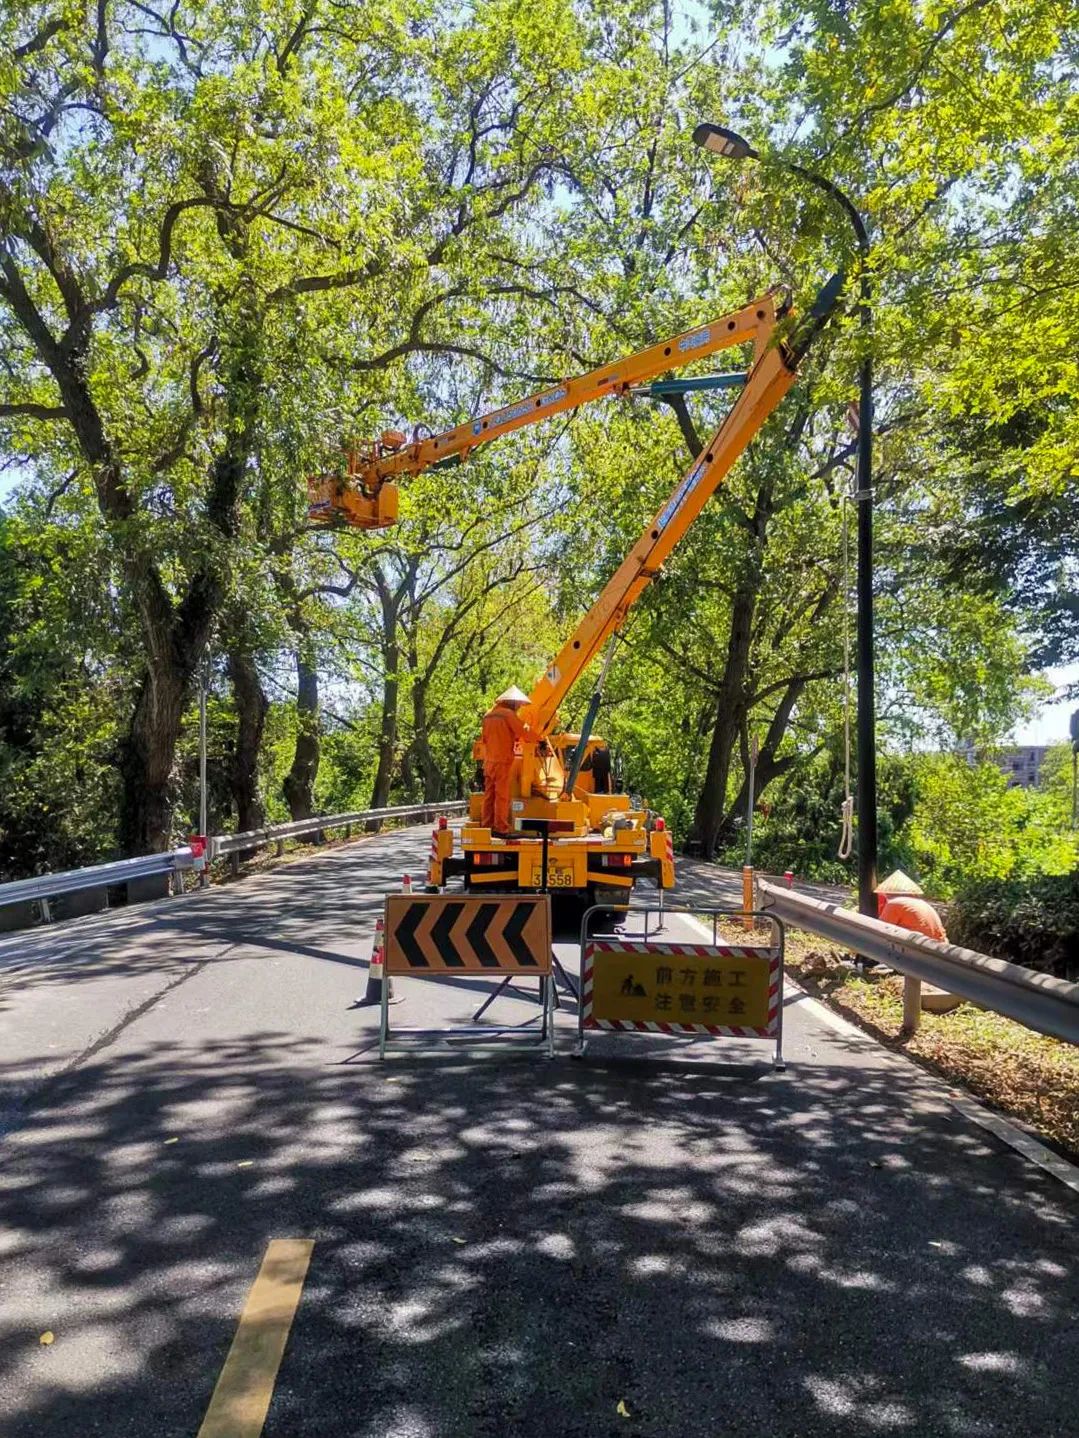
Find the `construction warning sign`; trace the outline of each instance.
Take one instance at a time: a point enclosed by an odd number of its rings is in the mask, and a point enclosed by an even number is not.
[[[778,949],[755,946],[699,945],[594,941],[586,946],[582,976],[582,1027],[675,1033],[700,1032],[735,1037],[775,1037],[777,1033],[782,958]]]
[[[387,895],[385,910],[385,968],[388,973],[426,977],[442,973],[471,974],[500,972],[547,976],[551,968],[551,938],[550,901],[547,895],[501,897],[445,894]]]

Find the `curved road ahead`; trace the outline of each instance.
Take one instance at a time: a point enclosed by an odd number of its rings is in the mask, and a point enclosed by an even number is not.
[[[1079,1431],[1076,1230],[1079,1197],[969,1120],[908,1063],[832,1023],[793,990],[786,995],[786,1071],[772,1071],[767,1045],[603,1036],[582,1063],[570,1060],[573,1012],[559,1014],[557,1062],[532,1054],[442,1047],[427,1057],[398,1052],[383,1066],[371,1052],[377,1013],[360,1007],[375,916],[404,871],[422,872],[428,830],[415,828],[338,848],[217,890],[0,940],[0,1431],[12,1437],[196,1438],[268,1243],[303,1238],[314,1244],[265,1422],[265,1438],[614,1438],[809,1438],[813,1435],[907,1434],[923,1438],[1072,1438]],[[463,1020],[489,986],[475,980],[400,982],[396,1024]],[[696,902],[724,882],[701,866],[681,865]],[[491,1015],[518,1022],[536,1011],[529,997],[502,997]],[[244,1438],[259,1428],[208,1424],[203,1438]],[[575,969],[572,941],[556,950]]]

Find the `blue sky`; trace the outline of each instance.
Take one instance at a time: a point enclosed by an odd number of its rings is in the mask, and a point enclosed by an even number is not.
[[[1036,718],[1016,730],[1015,741],[1021,745],[1033,745],[1061,743],[1069,740],[1069,716],[1079,705],[1079,700],[1062,700],[1042,707]],[[1064,685],[1079,683],[1079,663],[1046,671],[1046,677],[1060,689]]]

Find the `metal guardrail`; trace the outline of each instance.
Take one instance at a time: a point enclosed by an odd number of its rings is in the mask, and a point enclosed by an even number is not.
[[[467,800],[455,800],[319,816],[241,833],[213,836],[209,842],[209,857],[215,859],[238,852],[334,829],[349,828],[374,821],[415,818],[420,820],[437,816],[464,813],[467,808]]]
[[[0,908],[22,903],[39,903],[45,920],[50,918],[48,902],[65,894],[93,889],[105,889],[147,877],[175,875],[202,867],[190,846],[183,846],[174,850],[0,884]],[[431,817],[463,813],[468,808],[466,799],[439,803],[401,806],[331,815],[323,815],[243,833],[213,836],[208,843],[208,858],[235,856],[242,851],[329,830],[350,827],[374,821]]]
[[[1005,1015],[1036,1031],[1079,1045],[1079,984],[917,934],[761,880],[757,881],[762,905],[790,924],[829,939],[915,979],[929,982],[981,1007]]]
[[[101,889],[124,884],[137,879],[161,875],[171,875],[196,868],[196,861],[191,847],[182,847],[175,850],[57,873],[52,873],[0,884],[0,907],[26,902],[39,902],[47,905],[48,901],[63,894],[91,889]]]

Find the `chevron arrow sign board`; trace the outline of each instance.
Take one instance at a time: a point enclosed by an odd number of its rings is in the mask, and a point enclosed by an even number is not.
[[[425,977],[446,973],[467,974],[511,973],[545,976],[551,971],[551,929],[549,897],[442,894],[387,895],[385,909],[385,965],[387,973]]]

